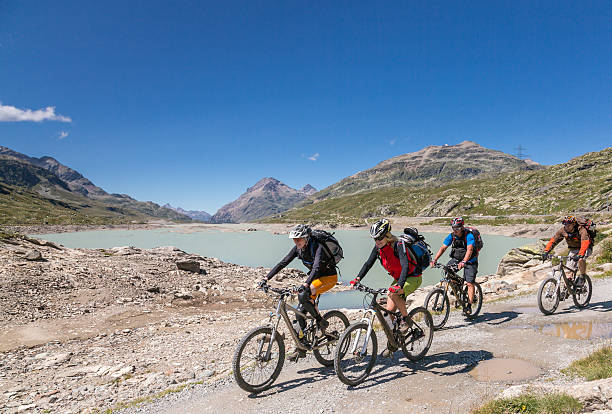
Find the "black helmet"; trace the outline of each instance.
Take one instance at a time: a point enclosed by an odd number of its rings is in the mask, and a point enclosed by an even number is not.
[[[391,231],[391,225],[389,220],[383,218],[372,225],[370,229],[370,234],[373,239],[378,240],[382,239],[387,233]]]
[[[291,230],[289,234],[289,238],[295,239],[296,238],[307,238],[310,236],[311,230],[309,226],[307,225],[302,224],[298,224]]]

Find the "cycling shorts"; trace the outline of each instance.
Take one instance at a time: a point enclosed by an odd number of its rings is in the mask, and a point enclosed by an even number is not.
[[[409,295],[419,288],[422,282],[422,276],[417,276],[419,277],[408,277],[405,282],[403,288],[403,292],[402,296],[404,299]],[[397,284],[396,280],[389,286],[393,286]]]
[[[317,279],[313,280],[311,284],[316,290],[316,294],[311,296],[312,299],[315,300],[317,296],[333,288],[337,283],[337,275],[333,275],[329,276],[323,276]]]

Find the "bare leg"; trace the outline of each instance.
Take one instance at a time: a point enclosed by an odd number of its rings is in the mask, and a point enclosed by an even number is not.
[[[586,270],[587,266],[586,260],[583,258],[578,260],[578,267],[581,275],[586,274]]]
[[[468,282],[466,282],[468,289],[468,300],[471,305],[473,303],[475,288],[474,283]]]
[[[394,311],[396,307],[397,308],[398,308],[400,312],[403,316],[407,316],[408,314],[405,301],[400,294],[396,293],[392,293],[388,295],[388,297],[387,310],[392,311]],[[389,309],[389,306],[393,307],[391,308],[393,309]]]

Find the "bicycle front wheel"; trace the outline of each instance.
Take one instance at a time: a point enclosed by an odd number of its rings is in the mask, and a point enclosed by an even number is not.
[[[442,289],[437,288],[430,292],[425,299],[424,307],[429,311],[432,317],[434,330],[437,330],[444,326],[448,319],[450,314],[450,302],[448,297]]]
[[[334,353],[335,347],[341,335],[349,325],[349,320],[341,311],[333,310],[326,313],[323,317],[329,324],[326,330],[326,332],[322,340],[323,344],[321,347],[313,350],[313,354],[319,363],[325,366],[334,366]]]
[[[409,312],[409,317],[413,323],[412,327],[400,342],[402,351],[406,357],[412,361],[416,361],[422,359],[428,351],[432,343],[434,330],[433,322],[431,314],[423,307],[418,307]]]
[[[542,313],[546,315],[550,315],[555,312],[559,304],[559,297],[558,292],[557,281],[554,277],[550,277],[543,281],[539,288],[538,293],[537,299],[539,308]]]
[[[474,293],[473,302],[471,308],[471,313],[465,317],[468,319],[473,319],[479,314],[482,307],[483,297],[482,289],[480,285],[476,282],[474,282]],[[468,294],[468,286],[464,284],[463,291],[463,298],[465,298],[465,302],[467,303],[469,297]]]
[[[285,355],[284,341],[277,331],[273,342],[270,343],[272,331],[272,327],[268,326],[263,326],[254,329],[245,335],[238,345],[233,360],[233,372],[235,380],[242,389],[249,392],[256,393],[263,391],[270,387],[280,374],[284,363]],[[270,351],[268,355],[268,348]]]
[[[584,284],[580,287],[576,287],[574,284],[574,293],[572,296],[574,303],[578,308],[582,308],[586,307],[589,303],[591,298],[592,292],[592,283],[590,278],[588,275],[584,275]]]
[[[368,329],[368,324],[363,322],[358,322],[353,324],[346,329],[340,338],[335,352],[334,363],[334,367],[338,377],[342,383],[352,386],[357,385],[365,380],[371,371],[375,363],[377,355],[377,338],[373,329],[368,337],[367,333]]]

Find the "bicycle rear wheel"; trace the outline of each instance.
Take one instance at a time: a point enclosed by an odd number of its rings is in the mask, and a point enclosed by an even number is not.
[[[357,322],[348,327],[341,336],[335,351],[334,363],[334,367],[338,377],[342,383],[352,386],[357,385],[365,380],[371,371],[376,361],[377,355],[377,338],[373,329],[369,337],[367,336],[368,324],[363,322]]]
[[[473,319],[479,314],[482,307],[483,297],[482,289],[478,283],[474,282],[475,291],[474,292],[473,302],[471,308],[471,313],[465,317],[468,319]],[[462,295],[463,293],[464,302],[467,303],[468,301],[468,291],[467,293],[468,286],[464,284]]]
[[[235,380],[243,390],[255,393],[263,391],[270,387],[280,373],[284,364],[285,354],[284,341],[277,332],[275,336],[274,341],[271,345],[269,358],[265,358],[269,346],[272,332],[272,327],[268,326],[263,326],[254,329],[245,335],[238,345],[235,352],[233,362],[233,372]]]
[[[591,298],[592,292],[592,283],[590,277],[587,275],[583,275],[584,281],[583,286],[579,287],[574,286],[574,293],[572,296],[574,303],[578,308],[582,308],[586,307],[589,303]]]
[[[424,306],[430,313],[432,317],[434,331],[444,326],[448,319],[450,314],[450,301],[443,289],[438,288],[431,291],[427,296],[425,300]]]
[[[555,312],[559,304],[559,297],[558,293],[557,280],[553,276],[544,280],[540,286],[538,292],[537,300],[538,302],[538,306],[541,312],[546,315],[550,315]]]
[[[335,347],[341,335],[350,324],[348,319],[341,311],[333,310],[326,313],[323,317],[329,324],[326,330],[326,334],[322,340],[325,344],[321,347],[313,350],[313,353],[318,362],[325,366],[334,366],[334,355]]]
[[[406,357],[412,361],[417,361],[424,357],[428,351],[432,342],[434,330],[433,322],[431,314],[423,307],[418,307],[409,312],[409,317],[413,323],[412,327],[400,342],[402,351]]]

